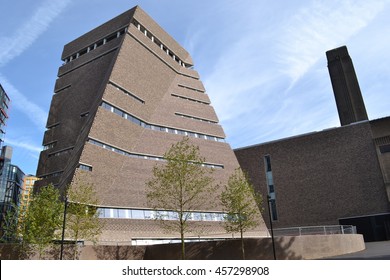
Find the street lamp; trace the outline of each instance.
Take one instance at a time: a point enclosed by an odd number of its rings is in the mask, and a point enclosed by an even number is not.
[[[267,203],[269,216],[270,224],[271,233],[272,243],[273,252],[274,260],[276,260],[275,243],[274,241],[273,226],[271,215],[270,207],[271,199],[270,195],[267,195]]]
[[[65,203],[64,212],[63,221],[62,234],[61,245],[60,260],[64,259],[63,258],[63,250],[64,240],[65,232],[66,218],[67,210],[68,200],[68,196],[66,195],[65,199]]]

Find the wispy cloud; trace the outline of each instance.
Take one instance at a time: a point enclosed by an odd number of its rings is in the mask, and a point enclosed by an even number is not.
[[[369,1],[344,1],[329,0],[325,1],[312,1],[300,7],[297,3],[283,6],[279,13],[269,14],[276,8],[270,9],[261,1],[252,3],[249,10],[242,6],[238,7],[230,13],[235,16],[232,22],[230,17],[213,20],[218,25],[213,27],[213,35],[207,42],[199,40],[196,35],[186,42],[194,51],[210,49],[209,53],[203,51],[204,61],[194,60],[199,64],[209,63],[209,68],[202,77],[215,109],[233,146],[246,144],[273,139],[325,128],[337,124],[337,117],[329,79],[323,75],[327,65],[321,66],[320,75],[313,67],[321,59],[325,59],[325,51],[346,43],[372,22],[385,8],[389,0]],[[205,34],[210,31],[207,23],[202,22]],[[311,77],[305,76],[305,82],[300,79],[308,72]],[[203,22],[208,18],[202,18]]]
[[[332,49],[346,43],[348,39],[357,33],[366,26],[383,10],[388,0],[370,1],[363,0],[355,1],[340,1],[336,0],[328,1],[313,1],[312,4],[305,7],[300,10],[292,17],[285,22],[284,33],[279,41],[278,58],[278,62],[281,66],[281,71],[289,76],[292,80],[292,85],[299,79],[323,56],[324,50]]]
[[[39,153],[42,151],[42,147],[40,146],[36,146],[32,144],[31,143],[30,141],[23,139],[8,139],[8,137],[5,141],[6,144],[8,145],[22,148],[31,152],[33,152],[29,154],[34,156],[34,158],[37,158],[37,153]]]
[[[47,113],[44,110],[27,98],[21,93],[4,77],[0,74],[0,80],[3,87],[11,99],[12,104],[11,106],[27,116],[27,118],[31,120],[37,127],[38,129],[43,130],[45,129],[47,117]]]
[[[0,38],[0,67],[5,65],[28,49],[39,37],[42,34],[47,30],[54,19],[70,4],[71,0],[47,0],[42,3],[32,15],[32,16],[23,22],[17,30],[13,32],[11,36]],[[47,116],[47,112],[46,112],[20,92],[0,73],[0,80],[7,93],[11,98],[13,106],[28,117],[39,129],[44,129]]]
[[[23,22],[19,28],[10,36],[0,38],[0,67],[6,65],[10,61],[22,53],[31,46],[38,37],[44,32],[45,32],[55,18],[67,7],[71,0],[46,0],[33,14],[30,18]]]

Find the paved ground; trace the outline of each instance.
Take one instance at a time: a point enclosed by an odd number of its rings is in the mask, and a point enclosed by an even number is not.
[[[371,242],[365,243],[366,249],[362,251],[354,253],[328,258],[326,259],[336,260],[340,259],[351,260],[390,260],[390,241],[384,241],[382,242]]]

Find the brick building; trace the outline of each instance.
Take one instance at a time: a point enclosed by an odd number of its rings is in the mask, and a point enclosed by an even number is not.
[[[102,203],[99,207],[106,226],[100,241],[128,242],[143,239],[173,238],[179,235],[164,232],[153,218],[153,212],[146,204],[145,182],[150,179],[152,167],[163,160],[163,153],[186,135],[192,143],[200,147],[200,152],[206,159],[205,168],[213,168],[216,182],[226,182],[228,177],[239,165],[229,144],[225,142],[225,135],[198,74],[193,68],[193,62],[189,54],[167,33],[141,9],[137,6],[65,45],[62,55],[63,64],[59,69],[43,141],[44,149],[41,153],[36,176],[42,179],[35,184],[38,188],[52,183],[62,190],[69,184],[80,178],[94,184]],[[226,235],[220,223],[223,214],[221,205],[217,203],[208,209],[201,209],[192,215],[193,223],[199,223],[206,227],[202,233],[196,233],[192,237],[218,237]],[[253,235],[265,235],[267,230],[263,222]],[[217,188],[209,200],[215,202],[221,190]]]
[[[278,228],[338,224],[351,224],[357,226],[358,232],[363,234],[366,241],[390,239],[390,117],[369,121],[366,112],[354,69],[346,47],[342,47],[327,52],[329,70],[342,126],[321,131],[236,149],[235,153],[241,166],[249,175],[257,191],[270,198],[270,208],[274,227]],[[268,214],[267,209],[263,216],[268,224]]]
[[[25,213],[28,209],[28,207],[32,198],[34,184],[37,179],[38,181],[38,178],[33,175],[29,174],[23,177],[23,183],[21,187],[20,201],[19,208],[19,213]]]

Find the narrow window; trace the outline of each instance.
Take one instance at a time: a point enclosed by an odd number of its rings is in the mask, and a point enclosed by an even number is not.
[[[92,171],[92,166],[87,165],[83,164],[79,164],[78,168],[82,170],[88,171]]]
[[[56,144],[57,141],[56,141],[49,143],[43,146],[43,150],[47,150],[53,148]]]
[[[278,216],[277,212],[276,203],[275,199],[274,199],[270,201],[271,205],[270,204],[271,212],[271,216],[273,221],[274,221],[278,220]]]
[[[271,162],[270,157],[268,154],[266,157],[265,155],[266,166],[266,170],[267,172],[272,170],[271,166]]]
[[[277,221],[278,217],[276,203],[275,187],[274,184],[273,175],[271,165],[271,159],[269,155],[265,155],[264,158],[265,172],[267,188],[269,197],[267,203],[269,203],[270,213],[271,217],[273,221]]]
[[[390,153],[390,144],[385,145],[379,146],[380,151],[382,154],[386,153]]]
[[[89,112],[85,112],[81,114],[80,115],[81,118],[86,117],[89,115]]]

